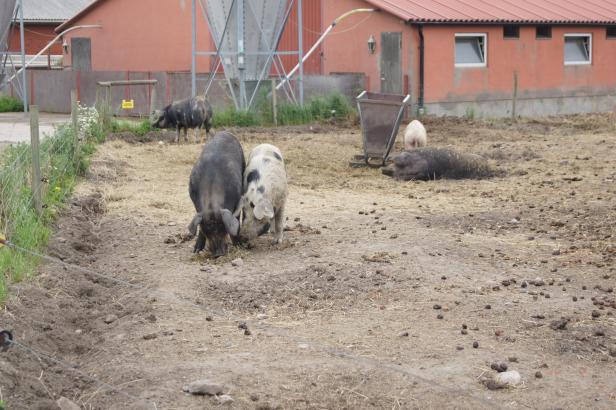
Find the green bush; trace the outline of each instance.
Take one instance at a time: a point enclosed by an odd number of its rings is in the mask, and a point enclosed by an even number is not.
[[[4,113],[5,112],[20,112],[24,110],[24,107],[22,102],[13,97],[7,96],[0,96],[0,112]]]

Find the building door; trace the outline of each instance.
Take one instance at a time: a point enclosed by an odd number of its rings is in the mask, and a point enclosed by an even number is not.
[[[90,71],[92,66],[91,63],[91,38],[80,38],[76,37],[71,39],[71,56],[72,66],[74,70]]]
[[[381,35],[381,59],[380,63],[381,83],[381,92],[391,94],[402,94],[403,90],[402,79],[401,54],[401,41],[402,33],[398,32],[383,32]]]

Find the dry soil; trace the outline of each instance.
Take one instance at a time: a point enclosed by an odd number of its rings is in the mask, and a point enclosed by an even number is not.
[[[348,167],[352,156],[361,152],[361,136],[358,128],[334,129],[311,128],[234,130],[247,152],[258,143],[269,142],[280,147],[286,158],[290,183],[285,238],[282,245],[271,245],[271,236],[261,237],[252,248],[236,248],[219,260],[192,254],[193,242],[184,238],[194,211],[187,192],[188,176],[201,148],[198,144],[169,145],[168,136],[152,135],[153,143],[120,135],[99,147],[89,172],[58,222],[47,253],[69,265],[45,261],[37,278],[15,285],[0,317],[1,327],[12,330],[18,342],[77,367],[79,374],[16,346],[0,355],[0,396],[11,409],[56,409],[54,402],[63,395],[87,409],[198,409],[220,407],[243,409],[422,409],[463,408],[612,409],[616,407],[616,307],[614,259],[616,255],[616,129],[610,116],[579,116],[517,122],[426,119],[430,144],[483,155],[506,174],[493,179],[397,183],[376,169]],[[495,373],[490,364],[499,361],[522,374],[522,383],[513,389],[489,390],[480,380]],[[200,378],[222,384],[234,402],[222,405],[217,397],[192,396],[181,387]],[[112,391],[87,376],[117,387],[126,394]],[[95,273],[113,276],[115,282]]]

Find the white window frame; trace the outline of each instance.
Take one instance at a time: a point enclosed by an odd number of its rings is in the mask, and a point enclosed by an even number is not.
[[[589,39],[589,51],[588,49],[589,58],[588,60],[580,61],[566,61],[566,56],[563,51],[564,65],[568,66],[577,65],[592,65],[593,49],[593,42],[592,33],[565,33],[563,41],[563,47],[565,47],[565,43],[567,38],[571,38],[588,37]]]
[[[488,55],[488,38],[487,33],[455,33],[454,46],[454,63],[456,68],[479,67],[487,67]],[[455,40],[458,38],[462,38],[465,37],[483,37],[483,49],[484,47],[483,54],[483,63],[456,63],[456,57],[455,52],[456,54]]]

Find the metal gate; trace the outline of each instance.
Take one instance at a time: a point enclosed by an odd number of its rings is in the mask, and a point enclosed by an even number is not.
[[[381,35],[381,60],[380,64],[381,78],[381,92],[387,94],[402,94],[403,90],[402,81],[401,52],[401,41],[402,33],[398,32],[383,32]]]

